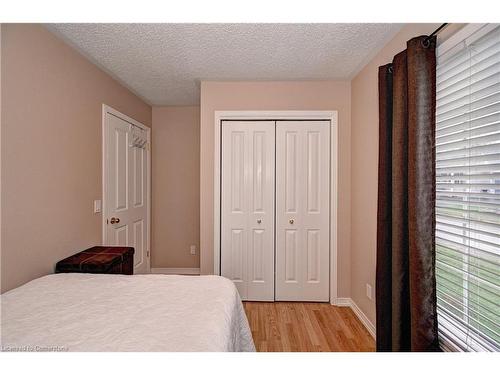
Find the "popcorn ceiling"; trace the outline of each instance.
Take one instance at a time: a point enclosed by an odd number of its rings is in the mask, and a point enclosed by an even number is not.
[[[88,24],[51,24],[46,27],[151,105],[199,105],[199,83],[203,80],[316,80],[336,79],[343,80],[352,78],[402,27],[397,24]]]

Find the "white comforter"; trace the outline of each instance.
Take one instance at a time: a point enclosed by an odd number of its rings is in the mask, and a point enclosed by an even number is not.
[[[247,319],[238,293],[233,283],[224,277],[213,276],[135,275],[57,274],[39,278],[2,295],[1,338],[3,350],[50,350],[87,351],[255,351]]]

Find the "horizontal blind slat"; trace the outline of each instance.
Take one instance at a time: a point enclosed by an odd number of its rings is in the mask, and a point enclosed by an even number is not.
[[[451,292],[445,288],[437,290],[438,295],[440,294],[448,299],[455,304],[462,308],[464,308],[463,312],[465,316],[467,316],[466,311],[471,310],[473,314],[479,315],[486,320],[492,325],[500,328],[500,321],[496,321],[489,317],[474,308],[471,309],[471,307],[463,302],[458,300],[456,295],[453,295],[453,292]],[[494,312],[492,313],[498,317],[498,313]]]
[[[475,232],[467,231],[469,235],[462,234],[458,234],[450,229],[443,228],[441,224],[437,230],[436,228],[436,233],[447,236],[451,236],[451,238],[460,239],[458,238],[467,239],[471,242],[496,247],[500,246],[500,237],[492,235],[486,240],[473,239],[470,234],[476,234],[481,235],[481,232]],[[497,242],[491,242],[495,240]],[[445,236],[441,238],[446,238]],[[485,237],[487,236],[483,236],[483,238]],[[500,276],[500,271],[499,274]]]
[[[471,85],[478,82],[485,80],[490,80],[494,83],[495,77],[494,77],[500,70],[500,63],[496,58],[492,64],[481,68],[480,70],[474,70],[470,69],[469,72],[470,74],[464,74],[456,81],[448,82],[444,82],[438,81],[437,84],[438,89],[436,94],[438,98],[444,98],[455,93],[465,90]],[[463,72],[467,73],[467,71]]]
[[[468,59],[467,63],[458,64],[453,66],[449,66],[449,68],[445,73],[441,70],[436,72],[437,81],[441,84],[452,83],[461,80],[465,74],[470,74],[475,71],[480,70],[487,65],[498,61],[498,55],[500,52],[500,43],[496,42],[491,45],[490,48],[484,50],[471,56],[469,51],[469,56],[463,56],[463,58]]]
[[[497,97],[500,92],[500,82],[489,82],[491,84],[476,91],[471,90],[471,89],[463,91],[460,96],[451,101],[445,102],[441,100],[437,102],[436,115],[436,120],[439,121],[443,118],[452,117],[455,112],[466,111],[481,107],[489,103],[496,102]]]
[[[477,212],[471,211],[464,212],[460,210],[456,210],[448,208],[437,206],[436,209],[436,215],[446,216],[457,220],[466,221],[472,221],[486,225],[488,224],[492,225],[496,225],[500,224],[497,215],[486,213],[482,214]]]
[[[445,278],[440,275],[437,279],[441,284],[437,290],[437,291],[449,294],[454,295],[458,298],[461,298],[467,302],[469,302],[469,296],[467,293],[463,294],[458,293],[458,288],[452,289],[452,284],[450,283],[444,282]],[[494,314],[493,309],[486,309],[482,306],[477,305],[477,308],[482,309],[482,313],[477,315],[481,315],[490,314],[486,318],[487,325],[490,325],[490,320],[498,320],[498,315]],[[476,306],[472,310],[468,304],[467,309],[461,310],[462,306],[455,305],[454,307],[457,314],[466,317],[470,316],[470,311],[476,309]],[[451,307],[452,306],[450,302]]]
[[[495,346],[496,344],[495,340],[491,338],[493,337],[491,336],[497,336],[496,333],[476,320],[472,318],[468,317],[469,319],[467,320],[472,320],[480,325],[485,329],[491,333],[489,335],[484,333],[485,332],[478,329],[473,325],[466,323],[464,319],[461,318],[448,309],[446,309],[441,303],[441,310],[452,316],[463,324],[467,325],[468,328],[472,330],[475,334],[479,336],[483,339],[487,341],[490,345]]]
[[[482,155],[490,153],[497,153],[499,149],[500,143],[495,143],[464,148],[459,148],[451,150],[436,150],[436,161],[439,162],[443,160],[449,160],[453,158],[473,157]]]
[[[451,254],[465,258],[471,258],[464,262],[469,262],[474,260],[489,265],[484,267],[486,270],[488,266],[494,269],[497,274],[500,265],[500,261],[495,253],[493,253],[483,250],[471,248],[468,246],[462,244],[446,242],[446,239],[442,238],[438,238],[436,242],[436,253],[440,253],[445,254],[451,256]]]
[[[491,299],[488,298],[491,297],[487,294],[487,290],[482,289],[483,294],[478,294],[479,292],[474,291],[469,288],[463,287],[463,284],[458,284],[459,283],[455,282],[450,278],[453,274],[443,268],[436,265],[437,275],[447,281],[448,283],[460,288],[461,288],[468,293],[475,296],[479,299],[492,305],[496,309],[500,309],[500,304],[496,303]],[[463,283],[463,279],[460,280]],[[446,276],[442,275],[446,274]]]
[[[442,188],[443,189],[449,187],[454,187],[468,189],[472,189],[476,188],[481,189],[495,189],[495,190],[500,187],[500,182],[488,183],[484,182],[478,183],[477,182],[471,183],[459,182],[461,183],[455,182],[449,182],[437,181],[438,188]]]
[[[471,236],[471,234],[478,235],[482,235],[494,239],[498,241],[498,245],[500,245],[500,234],[495,232],[487,231],[475,228],[470,228],[466,226],[453,224],[446,222],[440,221],[438,218],[436,221],[436,226],[437,226],[436,230],[446,230],[446,228],[454,229],[458,231],[462,231],[462,233],[466,232],[469,234],[463,236]],[[462,224],[466,224],[465,222]]]
[[[457,183],[459,182],[463,183],[468,182],[478,182],[486,180],[500,180],[500,173],[493,171],[489,173],[469,173],[448,175],[447,174],[443,175],[436,176],[438,182],[453,182]]]
[[[495,160],[491,160],[491,163],[485,164],[487,163],[479,164],[470,164],[462,163],[461,165],[451,166],[441,166],[441,163],[436,163],[436,171],[438,175],[443,174],[447,174],[468,173],[469,171],[480,172],[489,172],[493,171],[493,173],[500,172],[500,163]]]
[[[469,149],[476,146],[493,145],[500,147],[500,132],[494,132],[483,135],[470,136],[465,139],[456,140],[448,142],[436,144],[436,152],[440,153],[448,151],[461,150]],[[500,125],[500,117],[498,122]]]
[[[469,46],[462,44],[462,48],[458,50],[452,55],[446,54],[444,56],[440,55],[437,56],[437,60],[436,73],[438,80],[442,79],[443,75],[455,66],[461,66],[469,62],[473,55],[480,55],[484,51],[489,49],[499,42],[498,37],[498,30],[494,31],[482,37],[480,43],[476,42]]]
[[[447,223],[457,225],[465,226],[466,228],[482,230],[487,231],[494,235],[500,235],[500,224],[489,223],[479,222],[481,221],[476,221],[470,218],[460,218],[444,215],[437,213],[436,216],[436,221],[442,223]]]
[[[500,132],[500,101],[498,104],[489,108],[481,109],[482,113],[480,113],[480,116],[469,118],[469,114],[465,115],[456,122],[453,118],[453,123],[445,127],[438,127],[436,131],[436,142],[441,143],[446,142],[447,138],[454,137],[460,137],[465,138],[482,134]]]
[[[438,58],[438,63],[436,69],[436,76],[438,80],[446,79],[447,75],[446,74],[450,75],[450,72],[454,69],[465,65],[469,65],[469,62],[473,56],[481,56],[484,52],[494,48],[494,46],[498,44],[498,39],[493,34],[483,39],[481,44],[475,44],[473,48],[467,48],[464,44],[464,48],[459,51],[454,55],[443,61],[439,55]]]
[[[437,110],[442,110],[442,107],[462,99],[468,98],[471,100],[478,97],[477,96],[489,93],[497,92],[498,82],[490,77],[485,77],[471,84],[468,88],[468,90],[458,90],[448,93],[437,98],[439,104],[437,104]]]
[[[465,238],[467,240],[466,246],[494,254],[498,255],[497,253],[500,249],[497,243],[475,238],[470,236],[466,237],[462,235],[447,233],[441,230],[436,230],[436,238],[450,241],[459,244],[463,243]],[[497,252],[494,251],[497,250]]]
[[[478,254],[482,254],[487,258],[494,259],[498,257],[498,253],[493,252],[495,251],[490,251],[486,249],[481,249],[470,245],[466,245],[441,236],[440,235],[439,231],[436,235],[436,241],[437,245],[441,245],[448,246],[452,248],[456,248],[454,247],[465,249],[462,253],[467,254],[467,250],[471,251]],[[498,262],[493,260],[495,264]]]
[[[500,162],[500,152],[494,152],[490,153],[484,153],[480,155],[474,155],[463,157],[457,157],[443,158],[436,160],[436,166],[440,168],[449,166],[451,167],[455,167],[457,166],[462,167],[470,165],[480,165],[492,163]],[[441,156],[446,156],[446,154],[442,154]]]
[[[491,277],[496,283],[496,278],[500,277],[500,273],[497,272],[498,264],[491,262],[488,264],[492,267],[490,269],[484,265],[489,263],[482,259],[471,255],[456,251],[447,251],[437,250],[436,253],[437,259],[439,258],[442,262],[453,265],[457,263],[465,267],[473,268],[479,273],[484,273],[486,277]],[[479,264],[470,263],[471,260],[475,261]]]
[[[485,337],[486,338],[477,337],[476,334],[472,336],[470,331],[466,328],[468,326],[454,319],[446,310],[441,310],[438,304],[438,312],[439,332],[444,332],[453,343],[461,347],[463,351],[468,351],[472,350],[477,351],[481,350],[482,351],[486,350],[491,351],[497,351],[498,346],[491,342],[489,338]],[[457,333],[461,333],[458,336]]]
[[[460,319],[465,320],[473,320],[476,324],[477,333],[481,332],[482,334],[486,334],[487,337],[492,336],[499,340],[500,336],[496,333],[495,329],[490,327],[491,326],[495,327],[499,325],[495,323],[489,318],[485,317],[484,320],[487,324],[482,323],[475,318],[472,314],[463,312],[461,311],[460,307],[454,306],[451,302],[446,300],[441,297],[437,298],[444,304],[441,304],[441,308],[456,316]],[[481,318],[484,316],[481,314],[476,314]],[[471,310],[462,304],[470,312]]]
[[[456,267],[448,263],[441,261],[435,261],[444,267],[451,271],[455,271],[462,274],[462,278],[470,277],[474,279],[479,283],[484,283],[484,289],[488,291],[493,293],[499,289],[500,285],[496,284],[477,275],[473,273]]]
[[[466,87],[472,81],[470,80],[479,74],[487,76],[491,75],[486,71],[494,66],[499,62],[500,52],[500,44],[496,44],[493,50],[486,51],[482,54],[475,57],[474,61],[471,61],[470,64],[460,66],[448,72],[451,74],[441,76],[437,83],[436,87],[438,96],[444,91],[454,86],[459,87]]]
[[[468,314],[464,312],[469,310],[468,306],[466,309],[462,310],[462,306],[457,304],[453,305],[452,301],[450,300],[445,304],[439,304],[439,308],[443,310],[461,320],[467,320],[472,318],[475,322],[478,319]],[[493,335],[489,336],[494,336],[495,331],[491,328],[490,328],[493,324],[490,323],[491,319],[489,318],[483,320],[487,323],[481,325],[481,328],[484,327],[489,330],[493,331]],[[479,330],[476,324],[475,329],[476,329],[475,333],[480,334],[485,334],[484,330]],[[479,318],[483,315],[477,314]],[[469,328],[462,327],[462,330]],[[499,338],[497,334],[495,338]],[[466,296],[462,298],[467,299]],[[451,292],[448,289],[447,292]]]

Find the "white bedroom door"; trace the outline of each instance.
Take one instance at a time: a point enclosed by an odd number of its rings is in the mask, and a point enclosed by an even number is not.
[[[104,211],[104,244],[111,246],[129,246],[134,247],[134,273],[149,273],[149,201],[148,197],[149,185],[149,129],[134,129],[132,123],[121,117],[119,113],[110,110],[105,112],[104,119],[105,142]],[[147,142],[141,147],[137,136],[144,138]]]
[[[330,121],[278,121],[276,127],[276,300],[289,301],[329,301],[329,275],[330,207],[329,197]]]
[[[274,217],[275,157],[275,121],[222,121],[222,132],[221,231],[221,274],[234,282],[243,300],[274,301]]]

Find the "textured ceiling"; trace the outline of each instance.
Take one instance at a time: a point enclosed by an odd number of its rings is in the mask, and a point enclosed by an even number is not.
[[[402,26],[398,24],[49,24],[48,28],[149,103],[153,105],[191,105],[199,103],[199,82],[203,80],[299,80],[350,79]]]

